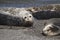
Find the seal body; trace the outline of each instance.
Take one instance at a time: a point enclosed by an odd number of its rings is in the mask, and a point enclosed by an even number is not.
[[[60,18],[53,18],[48,20],[47,19],[47,23],[46,21],[44,25],[45,27],[43,29],[42,34],[45,35],[51,36],[58,35],[60,34]]]
[[[4,8],[6,9],[2,8],[0,10],[0,24],[3,25],[10,25],[15,26],[13,25],[19,26],[20,25],[27,26],[31,26],[33,23],[33,17],[31,13],[33,13],[24,9],[16,8]]]

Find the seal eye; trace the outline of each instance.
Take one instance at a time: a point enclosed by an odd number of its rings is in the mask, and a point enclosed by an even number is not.
[[[49,31],[48,29],[47,31]]]
[[[30,15],[29,17],[31,17]]]
[[[23,17],[26,19],[28,17]]]

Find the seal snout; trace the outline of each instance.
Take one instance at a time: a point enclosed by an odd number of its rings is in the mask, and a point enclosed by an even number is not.
[[[32,26],[33,24],[33,22],[27,21],[25,24],[25,26]]]

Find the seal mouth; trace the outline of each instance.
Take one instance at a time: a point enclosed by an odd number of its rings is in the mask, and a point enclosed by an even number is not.
[[[26,22],[25,22],[24,26],[27,27],[29,27],[33,25],[33,22],[28,21]]]

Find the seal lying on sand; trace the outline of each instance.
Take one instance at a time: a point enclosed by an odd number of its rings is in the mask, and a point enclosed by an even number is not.
[[[6,11],[3,10],[0,10],[0,23],[1,25],[11,25],[11,26],[19,26],[19,25],[23,25],[23,26],[31,26],[33,24],[33,17],[30,11],[27,11],[27,10],[19,10],[19,8],[17,8],[18,10],[15,9],[10,12],[10,11],[12,8],[10,8],[9,10],[7,10],[8,8],[6,9]],[[16,11],[14,12],[14,10]],[[3,9],[3,8],[2,8]],[[19,10],[19,11],[18,10]],[[13,14],[12,14],[13,13]]]
[[[48,20],[47,19],[47,23],[46,21],[44,25],[46,26],[43,28],[42,34],[48,36],[46,35],[50,36],[59,35],[60,33],[60,18],[53,18]]]
[[[60,12],[58,11],[53,11],[47,10],[49,11],[42,11],[36,12],[33,14],[32,14],[34,18],[38,19],[38,20],[42,19],[46,19],[55,18],[60,18]]]

